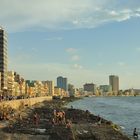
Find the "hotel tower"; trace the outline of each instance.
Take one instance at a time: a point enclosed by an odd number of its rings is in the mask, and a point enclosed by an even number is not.
[[[115,75],[110,75],[109,78],[109,83],[112,87],[112,91],[115,93],[118,93],[119,91],[119,77]]]

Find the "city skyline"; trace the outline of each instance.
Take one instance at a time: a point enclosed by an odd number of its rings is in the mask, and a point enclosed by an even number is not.
[[[60,75],[68,78],[70,83],[72,83],[77,87],[82,87],[83,84],[89,82],[99,85],[105,84],[109,84],[108,79],[108,75],[118,75],[120,79],[120,89],[135,88],[140,88],[140,79],[138,78],[140,65],[138,60],[140,59],[140,40],[139,42],[140,30],[139,26],[140,20],[140,3],[138,0],[134,1],[130,0],[125,1],[105,0],[101,2],[94,0],[80,1],[76,1],[67,2],[63,0],[58,4],[57,0],[37,2],[31,1],[27,3],[23,2],[20,3],[16,0],[13,2],[1,2],[0,9],[1,13],[0,18],[1,23],[0,24],[8,33],[8,46],[9,70],[14,70],[21,74],[26,79],[51,80],[56,81],[56,77]],[[23,7],[27,7],[25,12]]]

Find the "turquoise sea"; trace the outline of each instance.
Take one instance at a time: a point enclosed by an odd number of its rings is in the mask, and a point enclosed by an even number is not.
[[[99,115],[104,118],[112,121],[120,126],[121,126],[123,132],[132,137],[133,130],[136,126],[138,133],[139,131],[139,140],[140,138],[140,97],[85,97],[85,98],[73,102],[68,105],[70,108],[71,104],[74,108],[76,108],[84,110],[88,110],[92,113],[98,115]]]

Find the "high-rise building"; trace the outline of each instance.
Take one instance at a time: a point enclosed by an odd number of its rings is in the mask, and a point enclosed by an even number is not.
[[[0,29],[0,65],[1,79],[1,86],[2,90],[5,89],[7,89],[7,58],[8,60],[7,55],[7,35],[5,31],[1,26]]]
[[[68,82],[67,78],[65,78],[61,76],[59,77],[57,77],[57,87],[64,89],[66,91],[68,91]]]
[[[112,91],[117,93],[119,90],[119,77],[115,75],[110,75],[109,78],[109,85],[113,86],[112,87]]]

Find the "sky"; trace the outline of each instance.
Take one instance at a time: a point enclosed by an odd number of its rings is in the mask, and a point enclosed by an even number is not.
[[[120,80],[120,89],[135,88],[140,88],[140,21],[140,0],[64,0],[0,0],[0,25],[5,29],[8,34],[8,70],[13,70],[19,73],[26,79],[35,80],[51,80],[56,81],[56,77],[61,76],[67,77],[69,82],[77,87],[81,87],[86,83],[94,83],[98,85],[104,85],[109,84],[109,75],[118,75]]]

